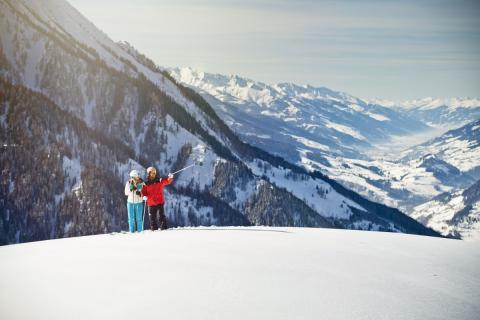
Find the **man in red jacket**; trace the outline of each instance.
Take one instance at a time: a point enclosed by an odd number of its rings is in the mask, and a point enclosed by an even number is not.
[[[143,195],[147,197],[147,201],[150,223],[150,227],[152,231],[158,230],[157,217],[157,213],[160,221],[160,226],[161,230],[167,229],[167,223],[164,210],[164,195],[163,190],[164,186],[169,185],[173,182],[173,175],[169,174],[168,178],[162,178],[160,179],[157,175],[157,170],[153,167],[149,167],[147,170],[147,180],[141,191]]]

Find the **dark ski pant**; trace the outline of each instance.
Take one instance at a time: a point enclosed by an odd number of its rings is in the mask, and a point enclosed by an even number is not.
[[[157,230],[158,230],[157,215],[158,215],[160,222],[160,226],[161,230],[164,230],[168,228],[167,226],[167,222],[164,210],[164,205],[162,204],[158,204],[160,205],[150,206],[148,208],[150,224],[150,228],[152,231]]]

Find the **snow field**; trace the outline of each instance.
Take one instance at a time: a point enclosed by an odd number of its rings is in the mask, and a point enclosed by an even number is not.
[[[223,228],[189,228],[134,234],[111,234],[13,245],[0,248],[0,319],[286,319],[476,319],[480,311],[480,253],[477,243],[401,234],[323,229],[242,227]]]

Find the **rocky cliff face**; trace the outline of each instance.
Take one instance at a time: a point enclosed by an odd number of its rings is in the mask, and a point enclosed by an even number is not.
[[[62,1],[18,1],[0,0],[0,7],[0,95],[0,131],[3,147],[1,156],[0,217],[0,240],[1,244],[126,230],[126,209],[123,189],[129,170],[155,165],[163,175],[193,163],[197,164],[192,170],[181,173],[166,193],[166,212],[171,225],[240,225],[259,224],[349,227],[374,230],[377,223],[353,225],[356,211],[371,212],[353,198],[364,199],[353,193],[339,192],[321,175],[316,176],[279,158],[242,142],[218,116],[207,102],[192,90],[178,84],[145,57],[140,55],[129,46],[114,43],[67,3]],[[387,223],[388,217],[377,218],[389,226],[388,230],[426,234],[436,234],[427,228],[413,228],[400,222]],[[394,215],[403,216],[400,212],[384,207]],[[321,195],[317,190],[330,190]]]

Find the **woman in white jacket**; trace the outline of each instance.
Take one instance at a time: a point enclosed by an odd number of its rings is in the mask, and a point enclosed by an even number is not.
[[[135,232],[135,228],[139,232],[143,231],[143,227],[142,214],[144,205],[142,196],[141,191],[144,185],[143,181],[140,176],[137,170],[132,170],[130,173],[130,178],[127,182],[125,186],[125,194],[128,198],[127,199],[127,206],[129,229],[131,233]]]

